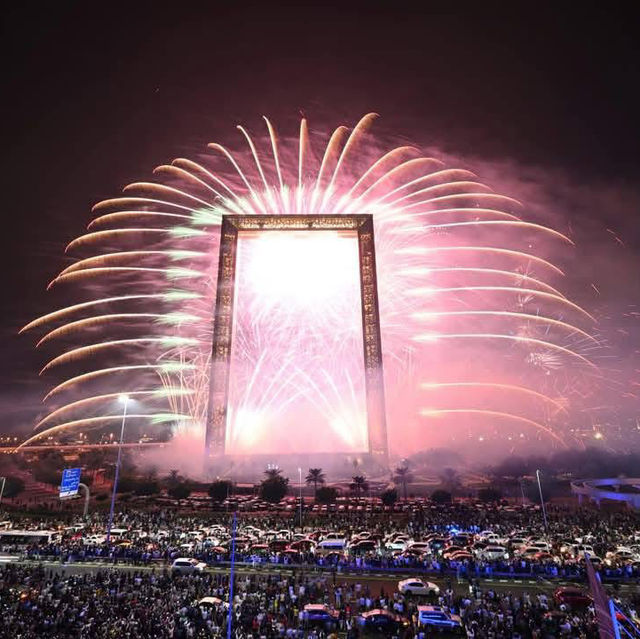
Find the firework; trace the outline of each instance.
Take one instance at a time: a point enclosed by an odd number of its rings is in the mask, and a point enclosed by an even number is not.
[[[400,453],[435,440],[429,424],[446,420],[452,430],[492,424],[506,433],[523,427],[557,445],[564,444],[573,399],[570,387],[560,395],[558,376],[578,378],[598,375],[591,354],[599,342],[593,335],[594,317],[562,293],[563,270],[552,259],[573,243],[565,234],[527,218],[524,204],[494,191],[466,169],[451,168],[410,146],[381,149],[370,129],[376,115],[368,114],[351,130],[341,125],[323,143],[302,119],[298,139],[281,139],[267,117],[265,136],[252,136],[245,127],[238,127],[245,146],[232,151],[217,143],[208,144],[209,154],[195,159],[179,158],[154,170],[158,182],[142,181],[126,185],[123,196],[98,202],[89,229],[66,246],[75,259],[48,286],[80,299],[29,323],[23,330],[44,330],[37,346],[54,351],[41,374],[62,376],[45,397],[47,408],[30,440],[111,423],[114,397],[125,391],[143,407],[135,418],[201,434],[206,410],[220,226],[224,214],[267,215],[372,214],[374,219],[390,448]],[[237,297],[226,448],[233,452],[362,450],[367,445],[356,239],[335,231],[293,234],[272,233],[241,238],[238,251]]]

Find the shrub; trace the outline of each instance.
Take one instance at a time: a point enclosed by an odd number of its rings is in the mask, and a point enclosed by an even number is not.
[[[24,490],[25,484],[23,480],[19,477],[7,476],[5,482],[3,496],[9,498],[15,497]]]
[[[269,477],[261,482],[260,487],[260,495],[262,499],[271,503],[278,503],[286,494],[288,488],[289,480],[281,476],[277,475],[278,476]]]
[[[178,482],[168,488],[168,494],[174,499],[178,500],[185,499],[189,497],[192,491],[191,486],[186,482]]]
[[[315,498],[316,502],[322,504],[326,504],[335,503],[338,496],[338,491],[335,487],[327,486],[322,486],[317,490]]]
[[[134,494],[141,496],[147,496],[157,494],[159,493],[159,485],[157,481],[149,480],[144,480],[137,482],[134,488]]]
[[[437,490],[432,493],[430,498],[433,503],[440,504],[451,503],[452,499],[451,493],[444,490]]]
[[[210,485],[208,489],[208,493],[214,502],[220,502],[227,498],[232,492],[233,486],[231,481],[227,480],[217,480]]]
[[[396,489],[387,489],[380,495],[382,503],[386,506],[393,506],[398,498],[398,493]]]
[[[478,497],[483,503],[498,502],[502,497],[502,493],[498,488],[494,487],[487,487],[482,489],[478,493]]]
[[[126,476],[120,476],[118,482],[117,489],[118,493],[128,493],[133,491],[136,487],[138,482],[134,477]]]

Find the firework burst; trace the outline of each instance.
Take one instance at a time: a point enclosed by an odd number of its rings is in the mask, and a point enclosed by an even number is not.
[[[381,151],[370,129],[376,115],[368,114],[351,130],[339,126],[323,144],[302,119],[297,139],[280,139],[267,118],[265,136],[254,137],[238,126],[245,147],[232,151],[217,143],[208,144],[209,153],[195,159],[179,158],[154,170],[157,180],[126,185],[123,196],[98,202],[86,233],[70,242],[66,252],[76,257],[49,285],[81,298],[28,324],[22,331],[44,331],[37,345],[52,352],[41,374],[61,377],[45,398],[49,408],[24,446],[45,436],[109,424],[117,393],[128,392],[141,405],[134,418],[152,423],[172,423],[175,429],[202,433],[206,409],[220,225],[224,214],[372,214],[374,219],[390,448],[400,452],[434,441],[445,422],[449,434],[461,429],[528,430],[530,437],[546,437],[554,445],[564,445],[572,399],[570,389],[558,396],[556,376],[593,377],[594,317],[561,293],[563,272],[552,259],[573,242],[559,231],[526,219],[522,204],[494,191],[468,170],[452,168],[408,145]],[[227,439],[229,451],[275,450],[358,451],[366,447],[361,329],[356,241],[336,231],[310,234],[271,234],[241,239]]]

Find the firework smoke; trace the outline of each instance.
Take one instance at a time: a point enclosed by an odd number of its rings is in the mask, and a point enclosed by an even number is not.
[[[467,441],[487,436],[544,441],[556,448],[571,442],[571,411],[578,410],[582,387],[600,374],[593,357],[598,348],[593,316],[563,293],[563,273],[554,259],[574,248],[569,236],[527,216],[526,205],[494,191],[469,170],[450,167],[410,146],[382,149],[370,130],[376,116],[368,114],[351,130],[339,126],[326,142],[302,120],[298,138],[280,139],[267,118],[265,136],[254,137],[238,126],[245,147],[232,151],[216,143],[208,144],[209,154],[194,160],[179,158],[153,171],[159,182],[136,182],[125,187],[123,196],[97,203],[89,229],[66,247],[77,259],[52,281],[50,288],[79,292],[79,300],[32,322],[23,329],[44,331],[37,344],[53,352],[41,373],[62,376],[45,398],[50,409],[25,445],[50,436],[111,421],[116,394],[127,391],[136,401],[135,418],[152,424],[172,421],[175,431],[192,438],[201,436],[206,409],[220,224],[223,214],[373,214],[375,230],[388,426],[391,450],[401,453],[439,443]],[[240,238],[227,446],[231,452],[358,452],[366,447],[366,427],[356,239],[337,232],[295,235],[273,233]]]

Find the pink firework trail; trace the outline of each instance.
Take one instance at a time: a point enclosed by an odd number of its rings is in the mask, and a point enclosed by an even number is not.
[[[374,219],[390,448],[398,454],[444,442],[492,435],[544,440],[554,447],[569,444],[573,394],[565,379],[583,380],[599,375],[592,358],[597,348],[593,317],[563,294],[563,272],[552,260],[573,245],[569,237],[527,218],[519,201],[493,191],[468,170],[452,168],[408,145],[382,151],[370,130],[376,115],[368,114],[351,130],[340,126],[321,147],[303,118],[298,139],[280,139],[267,117],[265,136],[254,137],[239,126],[243,147],[232,151],[217,143],[208,144],[208,154],[195,160],[179,158],[154,170],[157,182],[136,182],[125,187],[123,196],[99,202],[86,233],[71,241],[66,250],[78,258],[51,281],[50,288],[80,293],[78,301],[31,322],[23,330],[40,330],[38,346],[53,350],[41,374],[58,377],[46,399],[48,407],[25,446],[46,437],[97,427],[114,427],[117,393],[127,392],[136,403],[134,418],[148,424],[171,423],[175,430],[202,434],[206,409],[220,224],[224,214],[372,214]],[[356,239],[338,232],[270,233],[240,239],[227,443],[230,452],[309,451],[360,451],[367,447]]]

